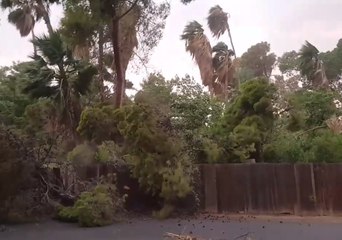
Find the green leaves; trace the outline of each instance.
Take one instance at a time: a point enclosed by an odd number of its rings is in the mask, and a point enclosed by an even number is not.
[[[241,67],[244,68],[249,69],[254,72],[253,73],[253,77],[264,77],[268,78],[270,77],[276,61],[276,56],[274,53],[270,53],[270,44],[266,42],[261,42],[257,44],[250,47],[241,57]]]
[[[219,162],[237,162],[244,161],[253,154],[257,161],[261,161],[263,156],[260,153],[262,145],[267,141],[267,134],[272,130],[274,121],[275,120],[272,103],[275,92],[275,87],[264,79],[256,79],[247,82],[241,85],[240,92],[238,96],[234,100],[231,105],[228,106],[226,111],[222,117],[213,127],[209,129],[210,134],[209,137],[213,139],[217,144],[225,149],[224,153],[218,158]]]
[[[60,33],[56,32],[51,35],[52,36],[44,35],[41,37],[36,37],[33,41],[32,39],[32,43],[36,46],[39,53],[43,59],[45,58],[48,64],[53,65],[63,64],[65,56],[66,58],[68,49],[65,47],[61,37]]]

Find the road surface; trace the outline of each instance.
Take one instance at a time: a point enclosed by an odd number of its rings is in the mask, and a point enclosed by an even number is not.
[[[14,225],[4,227],[0,233],[0,240],[162,240],[165,233],[169,232],[177,234],[192,235],[205,239],[218,240],[250,239],[255,240],[342,240],[342,220],[332,221],[311,220],[306,218],[289,219],[285,218],[268,218],[240,217],[232,218],[220,216],[213,217],[207,216],[195,219],[181,219],[183,220],[172,219],[160,221],[152,219],[141,219],[129,220],[109,226],[98,228],[81,228],[74,224],[67,224],[51,221],[38,224]]]

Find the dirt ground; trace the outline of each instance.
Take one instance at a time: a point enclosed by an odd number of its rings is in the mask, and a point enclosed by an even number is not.
[[[342,218],[332,217],[322,217],[266,216],[246,216],[236,215],[232,216],[220,215],[202,215],[195,218],[171,219],[160,221],[149,218],[137,218],[128,220],[105,227],[97,228],[80,228],[74,224],[65,224],[52,221],[36,224],[14,225],[7,226],[0,228],[0,239],[3,240],[106,240],[161,240],[166,232],[171,232],[177,234],[193,235],[202,239],[221,240],[235,240],[239,239],[266,240],[342,240]]]

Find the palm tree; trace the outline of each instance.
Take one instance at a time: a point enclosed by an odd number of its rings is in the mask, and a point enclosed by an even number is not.
[[[315,88],[324,87],[322,88],[327,88],[329,84],[329,82],[326,76],[325,70],[323,62],[319,57],[319,50],[313,45],[307,41],[306,42],[302,47],[299,53],[299,60],[300,64],[299,65],[300,71],[302,76],[306,77],[308,84],[312,85]]]
[[[60,33],[56,32],[49,36],[36,37],[32,42],[36,46],[38,54],[33,56],[33,66],[27,70],[28,75],[33,82],[28,85],[23,91],[34,98],[41,98],[43,97],[53,99],[58,110],[59,122],[73,133],[73,135],[79,121],[79,117],[81,112],[80,97],[86,93],[94,76],[97,73],[96,68],[84,62],[74,59],[71,52],[63,43]]]
[[[118,86],[121,80],[119,78],[120,73],[116,72],[116,62],[113,60],[115,55],[112,50],[109,52],[105,45],[112,42],[112,22],[110,12],[106,15],[101,14],[101,6],[106,2],[101,0],[85,0],[83,1],[70,1],[65,7],[65,15],[62,21],[62,34],[69,46],[73,49],[73,53],[76,58],[81,59],[97,58],[99,74],[98,79],[100,93],[100,97],[102,102],[106,100],[104,81],[113,81],[115,88],[115,96],[119,98],[115,100],[121,105],[121,98],[125,98],[125,89],[127,84],[126,75],[126,71],[129,63],[132,58],[134,51],[138,46],[138,38],[137,27],[141,13],[142,6],[138,5],[130,6],[125,3],[119,5],[116,9],[118,16],[126,15],[119,20],[119,40],[120,44],[119,49],[123,82],[123,90],[119,90]],[[107,68],[112,68],[114,74],[108,79]],[[121,91],[123,96],[116,96],[119,94]]]
[[[220,42],[212,48],[208,39],[204,33],[203,26],[196,21],[194,21],[185,26],[181,39],[186,41],[186,50],[188,50],[198,65],[200,70],[202,82],[204,86],[208,86],[211,94],[212,95],[218,96],[227,100],[229,91],[229,87],[234,87],[234,65],[231,58],[236,55],[235,54],[234,50],[230,50],[226,44],[222,42]],[[209,11],[208,24],[214,36],[219,37],[228,29],[227,14],[226,15],[218,5]],[[223,20],[224,24],[221,24]]]
[[[43,19],[48,29],[50,35],[54,32],[50,21],[49,14],[49,4],[55,3],[59,3],[61,0],[51,0],[47,1],[41,0],[29,0],[25,1],[13,0],[1,0],[0,4],[2,9],[9,9],[10,11],[8,17],[8,21],[16,26],[19,31],[21,36],[24,37],[30,34],[34,27],[36,21]]]
[[[216,5],[209,10],[209,15],[207,19],[209,28],[211,31],[214,37],[218,38],[222,35],[227,31],[230,41],[231,46],[235,56],[236,56],[236,53],[231,34],[230,27],[228,22],[229,14],[223,11],[223,9],[218,5]]]
[[[182,35],[181,34],[181,39],[186,41],[186,51],[190,52],[191,55],[195,60],[199,67],[201,76],[202,82],[204,86],[208,86],[210,93],[213,93],[213,87],[214,71],[212,61],[212,51],[210,43],[204,32],[203,26],[196,21],[192,21],[185,28]]]

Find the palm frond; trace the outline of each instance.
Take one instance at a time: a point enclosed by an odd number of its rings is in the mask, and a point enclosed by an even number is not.
[[[46,10],[42,9],[42,7],[38,5],[35,5],[33,6],[36,18],[36,21],[38,21],[44,17],[45,11]]]
[[[218,5],[216,5],[209,10],[209,15],[207,19],[208,22],[208,26],[211,31],[213,35],[213,36],[218,38],[225,33],[228,29],[228,13],[224,12],[222,8]]]
[[[120,35],[121,51],[122,69],[125,74],[126,71],[129,63],[133,55],[134,49],[138,47],[138,42],[136,26],[137,26],[141,12],[138,6],[136,6],[127,14],[125,16],[121,21],[120,19],[120,27],[121,31]],[[123,6],[121,10],[122,12],[126,12],[129,7],[127,5]]]
[[[304,76],[308,76],[306,77],[311,78],[315,70],[315,66],[318,60],[318,54],[319,52],[317,48],[313,45],[307,41],[306,42],[300,50],[299,54],[300,68],[301,74]]]
[[[326,122],[327,125],[330,130],[336,134],[342,134],[342,119],[337,117],[333,117],[333,118],[328,119]]]
[[[88,90],[89,92],[90,85],[93,79],[93,78],[97,73],[97,68],[93,66],[89,65],[85,66],[84,67],[84,68],[78,71],[78,75],[74,82],[73,83],[73,87],[75,94],[80,95],[84,95]]]
[[[234,54],[232,50],[229,50],[227,45],[223,42],[219,42],[218,44],[213,47],[213,54],[214,52],[213,61],[213,65],[215,72],[215,82],[220,85],[216,85],[214,89],[215,91],[215,95],[222,94],[226,94],[228,90],[229,87],[234,87],[234,77],[235,69],[233,66],[233,62],[231,58]],[[221,86],[221,89],[219,89],[219,86]]]
[[[56,32],[49,36],[48,35],[44,35],[41,37],[36,37],[33,41],[32,39],[33,44],[37,47],[39,54],[48,60],[49,64],[53,65],[62,63],[63,59],[66,55],[67,54],[67,50],[64,45],[61,36],[58,32]]]
[[[53,85],[51,84],[55,76],[55,75],[54,71],[46,67],[43,68],[37,69],[31,69],[28,73],[29,77],[34,78],[34,82],[29,84],[26,88],[24,88],[23,92],[30,95],[32,98],[51,97],[55,97],[58,91],[58,87],[57,85]]]
[[[1,1],[0,5],[2,9],[12,8],[13,6],[13,1],[11,0],[1,0]]]
[[[186,25],[182,35],[181,36],[181,40],[184,40],[189,41],[193,39],[195,37],[202,35],[204,32],[203,26],[199,23],[197,21],[193,21]]]
[[[313,45],[307,41],[306,42],[302,47],[300,50],[299,55],[299,66],[301,74],[301,75],[306,77],[311,83],[313,87],[322,87],[320,86],[327,87],[329,83],[329,82],[327,78],[323,61],[319,58],[319,50]]]
[[[22,37],[29,35],[33,28],[35,24],[35,22],[34,18],[31,13],[31,9],[27,6],[22,7],[24,8],[18,8],[9,13],[8,17],[8,21],[16,26],[16,27],[19,31],[21,36],[24,36]]]

